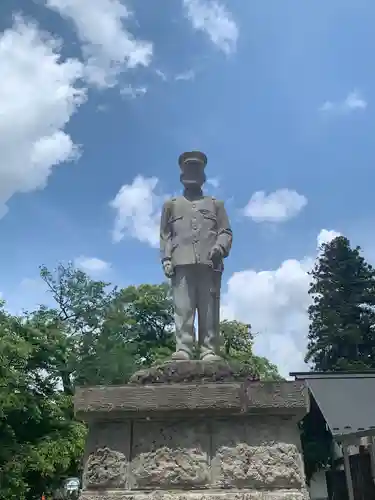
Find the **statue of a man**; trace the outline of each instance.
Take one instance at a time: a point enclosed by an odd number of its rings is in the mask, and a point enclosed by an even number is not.
[[[195,341],[194,320],[196,311],[198,311],[198,342],[200,349],[200,359],[208,361],[218,359],[219,337],[220,290],[223,268],[223,259],[229,255],[232,243],[232,233],[224,204],[212,197],[203,195],[202,187],[206,179],[204,171],[207,161],[206,155],[197,151],[182,153],[179,159],[181,173],[180,180],[184,187],[183,195],[166,201],[162,209],[160,239],[161,259],[165,275],[171,279],[174,303],[176,334],[176,351],[171,358],[175,360],[191,360]]]

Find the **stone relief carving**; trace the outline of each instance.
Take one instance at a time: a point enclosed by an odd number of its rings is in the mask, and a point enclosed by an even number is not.
[[[136,461],[132,470],[133,476],[137,483],[138,487],[150,488],[173,487],[177,486],[181,488],[187,487],[194,488],[201,487],[207,485],[209,481],[209,469],[205,457],[197,450],[175,450],[164,447],[155,451],[143,454],[141,460]]]
[[[84,486],[87,488],[124,488],[126,485],[126,479],[127,461],[125,455],[120,452],[112,450],[107,447],[103,447],[90,454],[87,461],[84,474]]]
[[[245,487],[265,489],[286,488],[298,489],[303,487],[303,472],[300,454],[295,445],[280,443],[270,446],[250,446],[246,444],[239,444],[234,447],[223,447],[219,448],[213,461],[214,481],[215,486],[221,488]]]
[[[182,422],[157,423],[141,424],[135,425],[133,457],[131,469],[132,480],[136,488],[167,488],[171,487],[190,488],[204,487],[210,483],[210,471],[208,463],[208,446],[207,425],[198,422],[180,421]]]

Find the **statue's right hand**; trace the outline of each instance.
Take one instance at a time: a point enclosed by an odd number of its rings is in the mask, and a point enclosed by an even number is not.
[[[172,264],[170,260],[167,260],[163,262],[163,267],[164,273],[167,278],[171,278],[174,274],[174,270]]]

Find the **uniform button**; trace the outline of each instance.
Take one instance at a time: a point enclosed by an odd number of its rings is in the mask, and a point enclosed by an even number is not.
[[[193,208],[196,208],[196,204],[194,202],[192,205]]]
[[[193,219],[192,217],[192,221],[196,222],[194,221],[198,220],[194,217]]]

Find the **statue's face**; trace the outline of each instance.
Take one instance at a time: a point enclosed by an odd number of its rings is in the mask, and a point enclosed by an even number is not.
[[[180,177],[181,182],[185,188],[201,188],[205,181],[205,175],[199,163],[198,165],[191,164],[189,167],[184,170]]]

